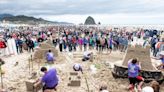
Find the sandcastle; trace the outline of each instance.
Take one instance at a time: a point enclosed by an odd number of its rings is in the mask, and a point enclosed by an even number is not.
[[[136,58],[141,62],[141,66],[142,68],[140,74],[142,76],[145,78],[145,82],[149,82],[153,80],[156,80],[160,82],[163,82],[163,75],[161,71],[156,69],[152,64],[151,62],[150,53],[150,47],[148,47],[144,48],[138,45],[137,45],[134,47],[133,47],[129,45],[125,56],[123,60],[123,61],[122,65],[114,65],[114,69],[113,69],[112,73],[115,78],[127,78],[128,76],[128,71],[127,67],[129,59]]]
[[[58,55],[58,51],[54,48],[56,47],[54,47],[48,43],[41,43],[39,47],[35,53],[34,54],[34,59],[45,59],[45,56],[48,51],[49,50],[51,50],[54,54],[56,58]]]
[[[33,59],[31,55],[31,61],[45,60],[46,52],[47,54],[48,50],[50,50],[54,53],[55,57],[58,57],[58,51],[54,48],[56,47],[53,47],[50,43],[50,42],[47,43],[46,41],[45,43],[41,43],[39,46],[39,48],[37,48],[34,54]],[[26,87],[27,91],[32,92],[36,91],[34,92],[36,92],[42,88],[42,85],[41,85],[37,88],[35,88],[33,87],[34,83],[36,80],[36,78],[31,78],[31,77],[30,75],[30,79],[29,79],[25,81],[26,85]],[[38,68],[39,69],[40,68],[40,64],[39,63],[40,63],[42,62],[38,62]],[[33,68],[33,64],[31,65],[29,65],[29,69],[30,67]],[[37,73],[36,76],[33,77],[38,77]]]

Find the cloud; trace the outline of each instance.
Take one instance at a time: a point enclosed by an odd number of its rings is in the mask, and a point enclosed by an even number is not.
[[[157,20],[160,18],[164,18],[158,15],[164,15],[164,10],[163,12],[164,6],[164,0],[0,0],[0,7],[1,13],[8,13],[16,15],[24,14],[25,15],[35,16],[39,17],[38,16],[44,17],[50,19],[56,18],[58,19],[55,20],[59,20],[58,18],[60,18],[68,20],[71,19],[70,17],[77,19],[72,21],[76,22],[76,24],[78,19],[80,23],[81,22],[80,20],[87,16],[90,15],[97,16],[95,17],[99,20],[97,21],[102,20],[106,21],[105,18],[108,19],[115,18],[116,20],[121,19],[119,20],[123,20],[125,19],[130,21],[131,23],[134,17],[135,18],[144,19],[148,20],[147,16],[151,20],[150,16],[154,16],[152,20]],[[140,20],[135,20],[138,21]]]
[[[0,0],[0,9],[2,13],[13,13],[18,14],[22,13],[32,15],[40,14],[41,15],[53,15],[72,14],[85,14],[92,13],[90,14],[105,13],[111,13],[109,14],[116,13],[154,13],[158,12],[158,13],[162,12],[163,14],[164,3],[163,5],[164,1],[162,0],[68,0],[70,1],[66,0]],[[28,12],[29,11],[31,12]]]
[[[6,4],[10,1],[8,0],[1,0],[0,2],[1,6],[2,4]]]
[[[95,19],[96,23],[101,22],[101,24],[106,24],[104,25],[109,24],[164,24],[164,21],[161,19],[164,19],[164,14],[154,15],[147,15],[131,14],[124,14],[120,13],[118,14],[89,14],[91,16]],[[65,14],[67,15],[51,15],[45,16],[47,15],[41,16],[37,16],[38,18],[41,17],[46,18],[44,19],[55,21],[65,21],[77,24],[82,23],[84,23],[86,18],[88,17],[88,14],[81,15],[69,14]]]

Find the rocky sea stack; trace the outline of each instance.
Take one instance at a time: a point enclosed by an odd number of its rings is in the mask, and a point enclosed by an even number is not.
[[[88,16],[84,24],[87,25],[95,25],[96,24],[94,18],[93,19],[90,15],[89,18]]]

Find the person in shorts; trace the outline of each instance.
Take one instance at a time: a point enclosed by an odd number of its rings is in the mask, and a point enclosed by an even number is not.
[[[131,85],[127,88],[129,88],[131,92],[133,92],[135,84],[138,83],[138,84],[137,88],[139,92],[141,92],[141,88],[143,84],[144,79],[142,78],[144,77],[139,76],[139,72],[141,68],[140,61],[139,63],[137,59],[131,59],[133,60],[129,60],[128,63],[128,76],[130,84]],[[138,63],[140,64],[137,64]]]

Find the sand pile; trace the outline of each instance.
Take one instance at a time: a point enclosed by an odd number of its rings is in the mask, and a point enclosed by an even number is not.
[[[53,47],[53,46],[47,43],[42,43],[38,45],[40,46],[39,47],[42,49],[54,48]]]
[[[51,40],[47,40],[49,41],[46,41],[46,43],[52,46],[53,46],[53,44]]]
[[[140,63],[141,61],[141,66],[143,70],[155,70],[155,69],[152,64],[151,62],[150,55],[150,48],[149,47],[145,48],[140,47],[142,46],[138,46],[132,47],[133,46],[128,46],[128,49],[124,60],[123,65],[126,66],[128,65],[128,61],[133,58],[137,58],[139,61]]]
[[[110,70],[107,65],[106,67],[105,61],[94,60],[93,62],[88,62],[90,61],[83,62],[80,60],[75,59],[71,57],[67,57],[67,58],[71,59],[67,61],[66,64],[67,67],[65,67],[67,71],[61,70],[59,71],[64,72],[65,72],[66,75],[63,75],[59,73],[60,76],[62,81],[60,82],[63,84],[59,84],[58,89],[59,87],[59,91],[57,92],[72,92],[76,91],[81,92],[86,92],[88,91],[87,84],[88,84],[90,92],[98,92],[100,86],[102,82],[104,82],[108,84],[108,89],[112,91],[110,92],[128,92],[125,89],[125,86],[129,84],[128,83],[127,80],[122,81],[116,80],[113,77]],[[84,74],[81,74],[81,86],[79,87],[72,87],[66,85],[69,83],[69,77],[70,77],[69,73],[73,71],[72,67],[74,63],[80,63],[82,66],[84,70]],[[118,58],[113,58],[108,61],[113,63],[118,61],[120,57]],[[96,72],[91,71],[90,68],[91,65],[94,65],[96,68]],[[120,56],[124,56],[119,53],[113,53],[113,55],[109,55],[108,57],[114,57],[116,54]],[[86,78],[88,82],[86,84],[86,80],[85,80]],[[118,87],[118,82],[121,85],[119,86]],[[120,88],[123,89],[124,89],[124,90],[120,90]],[[126,82],[122,84],[121,84],[122,82]],[[55,68],[59,69],[58,67]]]
[[[106,83],[110,92],[128,92],[126,88],[128,85],[128,79],[116,79],[112,77],[111,71],[112,71],[106,63],[112,63],[114,64],[118,62],[118,60],[122,59],[122,57],[126,54],[124,53],[117,52],[113,52],[108,56],[102,56],[108,58],[109,58],[108,61],[95,60],[92,62],[87,62],[89,61],[83,62],[74,58],[73,58],[72,54],[67,52],[66,52],[62,52],[64,53],[59,53],[59,56],[57,57],[57,61],[54,62],[56,63],[52,65],[48,65],[42,62],[40,63],[40,67],[43,66],[52,67],[56,68],[59,78],[59,84],[57,88],[57,92],[87,92],[88,88],[87,88],[87,82],[88,83],[89,88],[90,92],[98,92],[101,83]],[[10,92],[27,92],[26,90],[26,86],[24,81],[28,79],[29,72],[28,63],[29,65],[28,59],[30,56],[30,54],[28,53],[23,53],[23,54],[7,58],[4,58],[4,61],[6,61],[6,65],[5,63],[4,68],[6,71],[6,72],[4,76],[4,80],[5,88],[11,89],[8,91]],[[82,66],[84,70],[84,75],[79,72],[79,76],[81,77],[80,82],[81,82],[81,86],[79,87],[74,87],[68,86],[68,83],[70,83],[69,76],[70,78],[70,72],[74,72],[72,68],[72,66],[76,63],[80,63]],[[39,71],[38,64],[39,63],[33,62],[34,71]],[[90,67],[91,65],[95,65],[96,69],[96,71],[95,73],[91,71]],[[18,65],[15,66],[15,63],[18,62]],[[86,84],[86,80],[84,79],[88,79]]]
[[[34,55],[34,59],[45,59],[46,54],[48,51],[49,50],[50,50],[54,53],[55,57],[58,57],[58,52],[55,48],[50,45],[46,43],[42,43],[41,45],[40,43],[39,49],[38,47],[37,51],[35,51]]]
[[[4,88],[8,89],[8,92],[22,92],[17,90],[23,90],[25,89],[25,85],[24,82],[27,78],[29,74],[28,65],[28,57],[31,55],[28,53],[23,53],[23,54],[15,56],[11,56],[10,58],[4,58],[5,63],[6,62],[4,66],[3,67],[4,71],[5,69],[5,75],[4,73],[3,78]],[[18,62],[17,64],[15,63]]]

